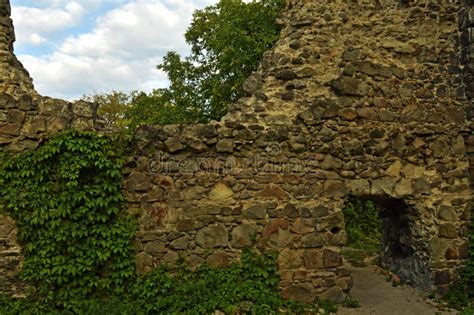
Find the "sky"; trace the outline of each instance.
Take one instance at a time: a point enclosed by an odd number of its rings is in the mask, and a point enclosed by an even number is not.
[[[15,53],[33,78],[35,87],[42,95],[71,100],[78,99],[87,94],[110,92],[114,90],[128,92],[134,90],[150,91],[155,88],[168,86],[166,74],[156,69],[166,52],[173,50],[187,56],[189,49],[184,40],[184,33],[191,22],[192,14],[195,10],[217,2],[217,0],[11,0],[12,16],[16,32]]]

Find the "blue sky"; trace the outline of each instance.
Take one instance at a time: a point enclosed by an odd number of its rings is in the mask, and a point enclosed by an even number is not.
[[[36,89],[43,95],[73,100],[85,94],[108,92],[115,90],[125,91],[138,90],[149,91],[154,88],[167,86],[166,75],[155,68],[167,51],[173,50],[186,55],[188,50],[183,35],[190,22],[193,11],[214,3],[218,0],[11,0],[13,21],[16,29],[15,53],[33,78]]]

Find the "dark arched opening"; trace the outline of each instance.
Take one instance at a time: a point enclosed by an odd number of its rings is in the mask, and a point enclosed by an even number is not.
[[[406,204],[403,200],[389,197],[367,196],[363,197],[350,197],[343,210],[348,238],[347,246],[357,249],[351,254],[358,253],[360,257],[370,257],[370,261],[390,271],[399,277],[403,283],[409,284],[423,290],[430,290],[432,282],[426,243],[415,231],[419,218],[414,208]]]

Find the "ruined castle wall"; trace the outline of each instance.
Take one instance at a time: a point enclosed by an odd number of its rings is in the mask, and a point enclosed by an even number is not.
[[[468,91],[470,84],[468,67],[461,61],[458,19],[462,4],[454,1],[349,1],[335,0],[296,4],[279,21],[283,27],[281,38],[272,50],[266,53],[259,69],[244,84],[247,96],[229,108],[229,112],[221,121],[204,125],[155,127],[146,125],[138,129],[134,137],[134,153],[129,158],[125,168],[124,192],[131,212],[141,223],[135,240],[137,271],[142,274],[163,263],[172,263],[182,256],[192,266],[206,262],[214,266],[222,266],[237,258],[245,246],[277,252],[284,296],[310,302],[317,294],[340,302],[351,287],[350,273],[343,268],[340,250],[346,240],[345,225],[341,210],[349,195],[364,196],[383,201],[400,200],[405,207],[403,232],[396,240],[411,252],[406,258],[388,256],[390,266],[406,280],[425,291],[437,286],[440,293],[444,292],[467,256],[468,243],[466,239],[470,212],[469,164],[468,151],[472,153],[472,130],[470,126]],[[75,104],[39,97],[21,79],[14,93],[3,93],[11,100],[8,107],[0,107],[7,117],[0,124],[0,144],[9,150],[33,149],[50,133],[72,127],[91,128],[100,125],[92,107],[84,102]],[[33,109],[23,110],[20,105],[22,90],[32,97]],[[3,221],[9,236],[15,233],[10,221],[0,219],[0,233]],[[24,127],[37,123],[44,127],[28,133]]]
[[[380,199],[400,198],[409,208],[405,241],[414,253],[409,258],[395,262],[396,272],[420,288],[428,290],[437,285],[441,294],[454,277],[453,273],[467,256],[466,234],[470,211],[469,166],[464,135],[470,132],[466,114],[467,106],[459,50],[458,16],[460,4],[447,2],[443,5],[425,4],[349,4],[345,1],[320,1],[302,6],[297,5],[280,21],[284,26],[281,39],[265,56],[260,69],[250,77],[245,86],[248,96],[232,106],[222,122],[212,125],[183,127],[144,127],[136,133],[137,155],[130,161],[126,183],[127,197],[135,214],[143,222],[137,243],[139,271],[146,271],[163,262],[173,261],[183,254],[190,264],[222,264],[237,256],[243,244],[280,251],[279,263],[285,295],[309,300],[317,293],[338,300],[351,285],[347,272],[342,268],[339,250],[345,241],[344,222],[341,210],[349,195],[370,196]]]

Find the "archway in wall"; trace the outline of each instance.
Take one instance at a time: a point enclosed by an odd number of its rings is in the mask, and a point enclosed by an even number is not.
[[[351,196],[347,201],[343,210],[346,229],[348,237],[347,247],[345,251],[347,260],[353,265],[363,261],[362,265],[367,264],[374,264],[392,272],[399,277],[402,282],[425,291],[431,290],[432,278],[430,270],[427,243],[419,236],[420,218],[414,207],[406,204],[403,200],[389,197],[371,196],[357,197]]]

